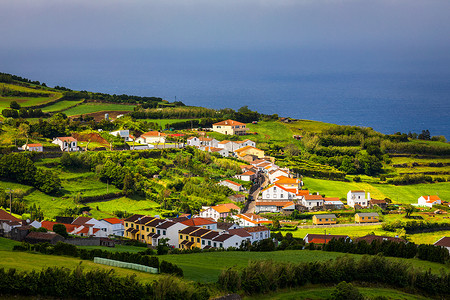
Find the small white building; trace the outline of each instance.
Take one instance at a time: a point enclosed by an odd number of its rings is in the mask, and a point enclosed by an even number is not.
[[[132,141],[134,137],[130,136],[129,130],[116,130],[118,131],[114,131],[110,132],[110,134],[115,136],[123,138],[126,141],[124,142]]]
[[[302,205],[308,208],[309,209],[311,209],[315,207],[320,207],[324,205],[324,200],[322,196],[320,195],[304,195],[306,196],[302,196],[302,200],[301,201]]]
[[[39,143],[35,143],[37,144],[26,144],[22,146],[22,149],[26,151],[32,151],[39,152],[43,152],[43,145]]]
[[[245,181],[254,181],[252,180],[256,179],[257,174],[251,171],[248,171],[241,174],[235,175],[236,178]]]
[[[436,195],[429,195],[425,196],[422,196],[418,198],[418,202],[417,206],[423,206],[431,208],[434,205],[440,205],[441,203],[441,199]]]
[[[237,192],[241,191],[245,191],[245,188],[240,184],[230,180],[224,180],[217,183],[220,185],[225,186]]]
[[[108,236],[112,235],[119,236],[124,236],[124,221],[117,218],[106,218],[104,219],[99,220],[99,222],[103,223],[106,228],[106,232]]]
[[[274,182],[276,178],[281,176],[290,177],[290,175],[289,171],[285,169],[278,168],[273,170],[272,170],[268,172],[268,176],[270,181],[270,183],[274,183]]]
[[[221,234],[220,234],[212,239],[212,247],[221,248],[228,249],[226,248],[233,247],[238,248],[241,244],[244,239],[238,235],[234,235],[225,233]]]
[[[295,208],[295,204],[291,201],[257,201],[255,205],[255,213],[268,212],[277,213],[275,212],[280,212],[284,210],[294,210]]]
[[[205,146],[218,148],[219,141],[213,138],[205,137],[191,137],[187,139],[187,145],[190,146],[198,147]]]
[[[347,195],[347,204],[351,207],[355,207],[353,206],[358,205],[364,208],[368,206],[369,205],[370,197],[370,193],[367,193],[367,199],[364,190],[356,190],[354,191],[349,191]]]
[[[214,123],[212,127],[212,131],[218,132],[227,135],[245,135],[248,128],[246,128],[246,124],[232,120],[227,120],[216,123]]]
[[[151,244],[153,245],[157,245],[157,241],[162,238],[168,238],[168,244],[176,248],[180,247],[179,246],[179,231],[180,231],[188,227],[188,226],[178,222],[166,221],[156,226],[156,235],[160,235],[155,244]]]
[[[297,198],[295,192],[287,190],[287,189],[279,185],[275,184],[274,184],[262,190],[262,199],[278,200],[285,201],[289,201]]]
[[[226,204],[220,204],[215,206],[209,207],[208,207],[204,210],[200,212],[199,216],[203,218],[211,218],[215,220],[216,221],[221,218],[225,219],[226,217],[234,215],[233,214],[234,211],[236,214],[240,212],[240,208],[236,205],[232,203],[228,203]]]
[[[272,224],[272,221],[269,220],[258,215],[251,213],[245,213],[237,215],[232,217],[235,219],[235,223],[242,227],[249,227]]]
[[[70,152],[79,151],[79,147],[77,145],[77,141],[75,138],[71,137],[57,137],[51,142],[54,144],[56,144],[60,146],[61,151],[66,152]]]
[[[156,131],[150,131],[143,134],[138,138],[135,140],[139,143],[144,144],[164,144],[166,141],[166,135],[167,134]]]
[[[252,237],[251,238],[251,242],[253,243],[257,241],[259,241],[270,238],[270,230],[265,226],[255,226],[253,227],[246,227],[242,229],[246,230]]]
[[[212,153],[217,153],[224,157],[228,157],[229,156],[229,152],[224,149],[215,147],[204,146],[200,146],[200,150]]]

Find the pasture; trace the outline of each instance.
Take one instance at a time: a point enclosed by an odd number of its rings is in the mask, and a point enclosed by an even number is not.
[[[133,111],[135,105],[114,104],[104,103],[87,103],[74,107],[73,107],[63,111],[67,116],[85,115],[86,114],[101,112],[116,111]]]

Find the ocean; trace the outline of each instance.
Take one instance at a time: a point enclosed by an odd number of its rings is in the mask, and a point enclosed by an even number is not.
[[[354,51],[347,49],[238,50],[234,51],[206,50],[201,51],[187,50],[75,50],[48,49],[36,51],[1,51],[0,71],[44,82],[50,86],[64,86],[72,89],[115,94],[126,94],[161,97],[170,101],[178,100],[190,105],[214,108],[238,108],[246,106],[261,113],[347,125],[367,126],[386,134],[398,132],[420,132],[426,128],[434,135],[443,135],[450,139],[450,59],[447,54],[429,53],[421,55],[389,49],[370,49]]]

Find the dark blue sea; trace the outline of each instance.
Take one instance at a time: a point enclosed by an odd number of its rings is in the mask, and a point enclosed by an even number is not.
[[[43,82],[50,86],[61,85],[72,89],[119,94],[162,97],[170,101],[179,100],[189,105],[217,108],[230,108],[237,109],[245,105],[252,109],[263,113],[295,118],[315,120],[345,125],[367,126],[386,134],[398,132],[420,132],[426,128],[434,135],[444,135],[450,139],[450,57],[440,51],[419,55],[417,49],[412,54],[391,49],[370,49],[354,51],[343,49],[318,49],[230,51],[122,50],[65,50],[52,49],[36,51],[0,51],[0,72],[11,73]]]

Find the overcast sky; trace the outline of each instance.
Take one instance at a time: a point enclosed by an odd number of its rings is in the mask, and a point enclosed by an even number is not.
[[[450,0],[444,0],[308,0],[98,0],[0,0],[0,48],[4,50],[43,48],[72,48],[103,49],[107,48],[190,49],[241,49],[282,48],[371,47],[395,47],[405,49],[417,47],[429,47],[438,49],[449,49],[450,39]]]

